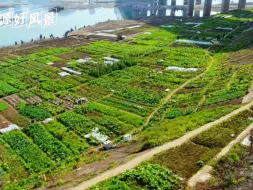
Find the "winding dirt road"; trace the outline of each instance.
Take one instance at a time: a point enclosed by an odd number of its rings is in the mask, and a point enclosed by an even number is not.
[[[195,130],[194,130],[175,140],[154,148],[146,151],[126,163],[115,168],[109,170],[89,180],[83,182],[75,187],[71,188],[71,190],[83,190],[87,189],[96,184],[102,181],[106,180],[110,178],[118,175],[130,169],[132,169],[136,167],[141,164],[141,163],[150,159],[154,156],[154,155],[159,153],[181,145],[197,135],[226,120],[238,114],[243,111],[249,109],[252,105],[253,107],[253,101],[252,101],[248,104],[247,104],[225,116],[224,116],[217,120],[213,122],[207,124]]]

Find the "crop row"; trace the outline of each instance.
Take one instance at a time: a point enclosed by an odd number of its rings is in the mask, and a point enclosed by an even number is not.
[[[24,130],[24,131],[28,136],[32,138],[34,143],[53,160],[56,162],[58,162],[66,160],[70,160],[70,158],[72,155],[69,149],[67,149],[65,145],[54,137],[42,126],[38,124],[34,124],[27,127]]]
[[[44,153],[27,137],[21,132],[19,131],[12,131],[14,132],[4,134],[3,137],[4,139],[17,154],[24,160],[24,164],[27,169],[31,172],[41,172],[47,170],[53,166],[53,162],[47,157],[45,153]]]
[[[137,127],[141,125],[143,122],[143,118],[137,115],[120,110],[120,109],[105,105],[98,103],[92,103],[94,102],[90,103],[86,106],[82,107],[80,107],[80,112],[83,114],[87,114],[95,112],[100,112],[106,115],[112,116],[117,118],[122,121],[129,124],[133,125]]]

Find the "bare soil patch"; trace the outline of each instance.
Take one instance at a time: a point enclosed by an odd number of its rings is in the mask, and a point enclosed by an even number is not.
[[[39,97],[37,96],[33,96],[35,97],[32,97],[26,100],[29,104],[35,104],[43,102],[41,101],[43,100]]]
[[[17,110],[15,110],[9,103],[8,106],[9,104],[9,109],[5,110],[6,111],[1,112],[1,116],[2,114],[6,119],[11,121],[11,120],[17,116],[18,114]]]
[[[39,45],[43,46],[56,47],[75,47],[83,45],[86,45],[92,42],[91,40],[82,39],[68,38],[58,38],[56,39],[52,39],[44,40],[40,42],[39,41]]]
[[[55,68],[60,68],[65,66],[65,61],[64,60],[62,61],[58,61],[55,63],[49,66],[57,67]]]
[[[121,28],[129,27],[138,25],[143,24],[145,24],[140,22],[129,20],[119,20],[117,21],[108,21],[99,23],[93,26],[91,26],[75,31],[72,32],[68,35],[71,36],[79,36],[88,35],[86,34],[91,33],[104,30],[113,30]]]
[[[27,47],[28,48],[23,48],[22,50],[22,48],[18,50],[15,50],[15,54],[21,56],[25,56],[33,53],[42,49],[44,49],[47,47],[38,47],[40,46],[36,47],[31,46],[31,48]]]
[[[134,30],[133,29],[129,30],[119,31],[120,34],[126,36],[127,36],[139,33],[141,31],[139,30]]]
[[[9,124],[11,124],[4,116],[0,114],[0,129],[7,128]]]
[[[250,49],[246,51],[242,52],[240,51],[233,53],[229,56],[228,60],[230,64],[239,65],[244,65],[253,64],[253,48],[251,49]]]
[[[57,57],[58,57],[64,60],[60,61],[57,61],[54,63],[58,64],[58,63],[60,64],[64,64],[69,61],[71,61],[71,58],[74,57],[78,57],[82,59],[85,58],[89,58],[90,56],[89,54],[81,52],[68,52],[70,53],[66,53],[57,55]],[[53,66],[55,66],[54,64]]]
[[[187,88],[189,89],[185,88],[180,90],[175,94],[183,94],[197,92],[201,89],[197,88]]]
[[[229,101],[223,102],[212,105],[206,106],[204,106],[204,109],[212,108],[221,107],[219,106],[234,105],[238,105],[242,104],[242,99],[244,98],[238,98],[240,99],[236,99]]]
[[[13,94],[15,95],[6,96],[8,97],[3,98],[3,100],[12,106],[15,107],[22,102],[26,102],[24,100],[19,97],[20,96]]]
[[[66,109],[71,110],[73,110],[74,106],[73,100],[71,99],[63,99],[57,98],[56,106],[57,105],[63,105]]]

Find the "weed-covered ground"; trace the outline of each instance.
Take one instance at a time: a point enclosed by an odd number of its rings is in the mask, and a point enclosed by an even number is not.
[[[48,185],[51,180],[56,178],[58,172],[68,172],[82,165],[103,158],[91,156],[88,152],[96,149],[102,144],[96,138],[83,138],[87,134],[97,128],[103,135],[107,135],[111,141],[123,144],[122,137],[126,134],[134,135],[134,143],[138,145],[136,151],[146,150],[177,138],[209,122],[214,121],[240,107],[243,97],[247,94],[252,81],[252,74],[253,60],[250,62],[251,50],[233,51],[249,45],[249,40],[238,42],[234,39],[242,38],[241,33],[249,27],[247,21],[253,13],[249,11],[234,11],[226,15],[220,15],[196,21],[198,24],[187,21],[169,23],[172,27],[145,27],[137,29],[141,34],[118,42],[100,41],[74,48],[66,47],[47,47],[25,50],[16,55],[4,55],[0,57],[0,128],[5,128],[7,123],[17,124],[22,130],[7,133],[0,136],[0,184],[2,189],[30,189]],[[106,186],[112,186],[115,190],[119,186],[125,189],[171,189],[179,186],[178,176],[188,178],[230,141],[242,131],[249,123],[247,117],[253,114],[247,112],[204,133],[194,139],[190,142],[157,156],[152,160],[152,164],[144,165],[137,169],[124,174],[109,182],[101,184],[102,190]],[[201,46],[178,43],[176,39],[187,39],[212,42],[213,46]],[[173,66],[188,69],[193,68],[195,72],[170,70],[166,69]],[[237,64],[237,55],[250,57],[247,62]],[[64,71],[62,67],[66,67],[76,72],[67,71],[68,75],[63,77],[58,74]],[[147,176],[156,176],[157,171],[160,177],[158,181],[153,181]],[[46,123],[42,121],[52,117],[52,122]],[[113,58],[117,62],[111,63],[106,57]],[[80,59],[90,60],[80,63]],[[190,163],[185,166],[187,160]]]

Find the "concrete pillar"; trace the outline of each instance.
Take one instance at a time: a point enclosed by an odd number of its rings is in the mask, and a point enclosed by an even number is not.
[[[150,12],[151,14],[149,15],[153,16],[156,16],[156,10],[152,9]]]
[[[205,0],[204,5],[203,16],[210,16],[211,12],[212,4],[212,0]]]
[[[194,10],[194,6],[195,0],[188,0],[187,13],[188,16],[192,17],[193,15]]]
[[[230,0],[222,0],[221,9],[221,13],[227,13],[229,10]]]
[[[175,15],[175,8],[174,10],[172,7],[170,16],[174,17]],[[171,0],[171,5],[173,5],[171,6],[176,5],[176,0]]]
[[[166,16],[166,9],[159,9],[158,12],[158,16]]]
[[[142,17],[147,17],[147,11],[148,13],[147,9],[144,9],[144,11],[143,9],[141,13]]]
[[[246,0],[239,0],[238,7],[238,9],[245,9],[246,5]]]
[[[200,10],[196,10],[196,8],[194,12],[194,17],[200,17]]]
[[[171,13],[170,16],[174,17],[175,15],[175,9],[171,9]]]
[[[166,16],[166,8],[164,8],[162,7],[167,5],[167,0],[160,0],[159,3],[159,7],[160,7],[158,11],[158,16]]]

